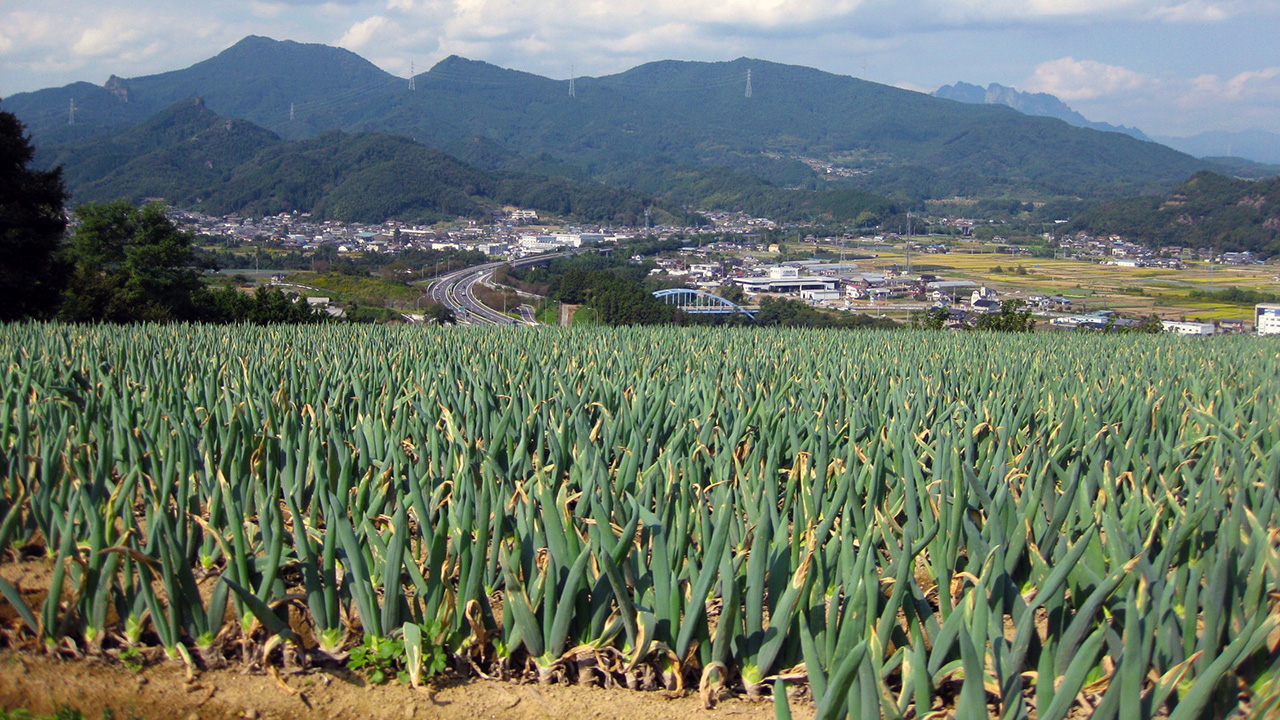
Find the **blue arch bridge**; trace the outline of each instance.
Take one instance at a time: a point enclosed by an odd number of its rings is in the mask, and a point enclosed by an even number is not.
[[[684,288],[674,288],[655,291],[652,295],[666,304],[675,306],[685,313],[696,314],[728,314],[741,313],[753,319],[758,308],[738,305],[720,296],[700,290]]]

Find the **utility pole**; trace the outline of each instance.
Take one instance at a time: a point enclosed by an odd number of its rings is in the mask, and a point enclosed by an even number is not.
[[[911,270],[911,259],[912,227],[913,213],[907,213],[908,223],[908,238],[905,246],[906,254],[906,274],[910,276]]]

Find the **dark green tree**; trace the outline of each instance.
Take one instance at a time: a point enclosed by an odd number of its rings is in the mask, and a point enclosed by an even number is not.
[[[201,273],[193,250],[191,233],[181,231],[165,217],[161,206],[153,204],[139,210],[125,200],[110,203],[82,205],[74,212],[79,223],[73,231],[66,256],[73,268],[70,282],[60,314],[65,320],[119,322],[197,320],[200,316],[196,295],[202,290]]]
[[[991,330],[1009,332],[1030,332],[1034,329],[1036,322],[1032,315],[1032,309],[1022,300],[1010,300],[1003,302],[999,313],[980,315],[974,323],[974,328],[980,330]]]
[[[445,305],[438,303],[428,303],[424,313],[425,320],[428,322],[433,322],[438,325],[452,324],[456,324],[457,319],[452,309]]]
[[[250,323],[258,325],[281,324],[297,324],[318,322],[324,319],[324,314],[313,310],[303,298],[287,296],[278,289],[259,286],[252,296],[229,286],[220,289],[204,290],[196,294],[199,320],[216,323]]]
[[[721,286],[718,290],[719,295],[729,301],[740,305],[744,303],[745,297],[745,292],[740,284],[734,283],[729,283]]]
[[[1157,334],[1164,332],[1163,322],[1159,316],[1155,314],[1151,314],[1141,320],[1138,324],[1131,327],[1130,331],[1134,333]]]
[[[52,316],[60,302],[64,273],[57,259],[58,250],[66,227],[63,206],[66,196],[60,169],[41,171],[28,168],[35,152],[21,122],[11,113],[0,111],[0,322],[28,317],[41,318]]]
[[[912,327],[923,329],[940,330],[945,329],[947,320],[949,319],[949,311],[945,308],[931,308],[927,310],[917,311],[912,313]]]

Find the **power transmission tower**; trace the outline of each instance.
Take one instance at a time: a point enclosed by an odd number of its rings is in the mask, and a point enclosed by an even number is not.
[[[415,67],[414,62],[411,61],[411,71],[408,86],[409,91],[415,91],[416,89]]]
[[[645,226],[648,235],[651,230],[651,208],[646,206],[645,211]]]
[[[753,95],[751,77],[752,79],[752,74],[749,68],[747,75],[745,93],[745,98],[751,98]]]
[[[574,75],[575,73],[574,67],[571,64],[571,74],[569,80],[568,93],[570,98],[576,98],[576,84]]]
[[[76,110],[74,98],[70,99],[69,114],[69,118],[68,125],[75,125],[75,110]]]
[[[295,108],[294,103],[290,103],[290,117],[289,119],[292,123],[295,119]]]

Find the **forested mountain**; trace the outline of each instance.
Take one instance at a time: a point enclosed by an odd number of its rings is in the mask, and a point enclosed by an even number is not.
[[[1245,130],[1236,132],[1218,131],[1209,131],[1186,137],[1157,137],[1158,141],[1183,152],[1199,157],[1238,157],[1273,166],[1280,165],[1280,134],[1262,130]]]
[[[1257,181],[1237,180],[1209,172],[1200,172],[1165,195],[1133,198],[1103,202],[1067,226],[1070,231],[1082,230],[1098,234],[1117,234],[1155,246],[1170,245],[1213,248],[1225,251],[1252,251],[1264,257],[1280,254],[1280,178]]]
[[[1150,143],[1152,139],[1136,128],[1089,120],[1052,94],[1024,92],[1008,86],[992,83],[984,89],[980,86],[958,81],[955,85],[944,85],[932,93],[935,97],[973,104],[986,104],[1003,105],[1028,115],[1058,118],[1074,126],[1109,132],[1119,132]]]
[[[416,89],[344,49],[249,37],[213,58],[183,70],[129,80],[114,78],[103,88],[84,83],[5,98],[4,105],[27,123],[38,146],[93,136],[104,129],[141,121],[178,99],[198,95],[220,115],[246,119],[288,139],[311,138],[329,130],[372,131],[407,137],[488,169],[529,170],[600,180],[623,187],[645,186],[661,196],[696,197],[698,187],[724,180],[726,171],[755,177],[782,188],[849,188],[910,200],[956,196],[1103,197],[1165,190],[1210,164],[1155,144],[1074,127],[1053,118],[1030,117],[1001,106],[963,104],[817,70],[746,59],[715,63],[656,61],[613,76],[577,78],[572,98],[567,83],[451,56],[415,78]],[[77,107],[75,126],[67,124],[72,99]],[[753,93],[745,93],[749,71]]]
[[[334,130],[302,141],[288,141],[249,122],[224,118],[211,111],[200,99],[183,100],[142,123],[108,135],[59,146],[50,152],[53,163],[61,165],[74,203],[126,198],[136,202],[155,199],[216,214],[262,215],[297,210],[344,221],[380,222],[390,218],[421,222],[481,216],[497,205],[514,205],[595,221],[633,224],[653,200],[638,193],[605,187],[601,184],[507,172],[483,171],[405,138],[365,132],[348,135]],[[695,220],[678,209],[671,216],[658,206],[657,215],[683,223]]]

